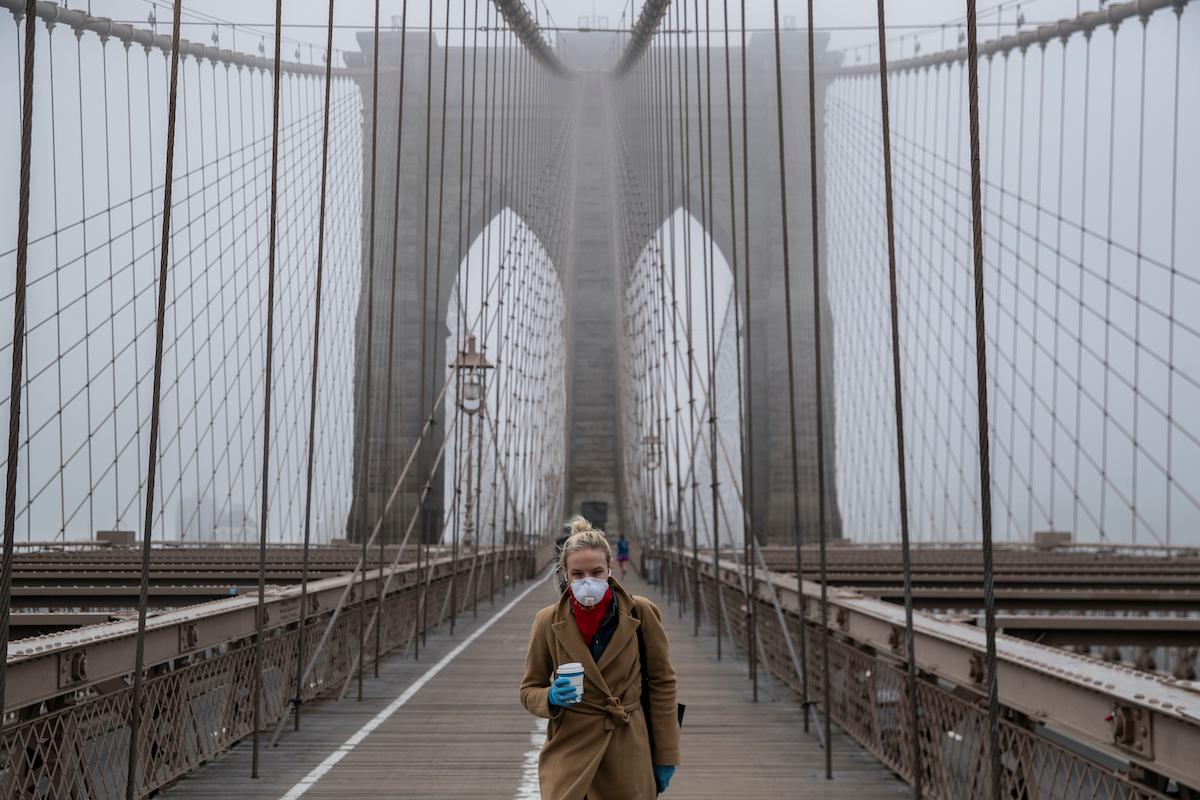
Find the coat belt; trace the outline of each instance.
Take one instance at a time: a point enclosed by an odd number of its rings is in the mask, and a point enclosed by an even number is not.
[[[582,702],[571,707],[571,711],[592,715],[606,715],[605,730],[609,731],[614,730],[619,725],[624,725],[628,723],[630,713],[634,710],[640,708],[640,700],[624,705],[619,697],[608,696],[603,707],[589,702]]]

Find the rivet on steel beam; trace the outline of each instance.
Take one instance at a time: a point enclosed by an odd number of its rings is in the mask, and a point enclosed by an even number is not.
[[[901,653],[903,641],[902,629],[893,626],[889,632],[888,644],[891,650],[896,653]]]
[[[77,682],[86,680],[87,676],[87,665],[88,659],[85,651],[80,651],[72,654],[70,664],[70,673],[72,681]]]
[[[972,653],[970,657],[969,670],[969,677],[972,682],[978,685],[982,685],[986,677],[986,670],[983,653]]]
[[[182,632],[183,644],[183,649],[194,649],[198,644],[199,638],[197,625],[193,623],[185,625]]]

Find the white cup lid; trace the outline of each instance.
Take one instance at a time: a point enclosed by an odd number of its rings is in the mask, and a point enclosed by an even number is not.
[[[584,671],[581,663],[577,662],[562,663],[558,668],[558,672],[562,673],[566,672],[571,673],[577,672],[581,673]]]

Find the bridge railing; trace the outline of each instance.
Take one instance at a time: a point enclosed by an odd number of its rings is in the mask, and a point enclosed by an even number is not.
[[[1200,690],[1193,684],[1002,635],[997,639],[1005,797],[1167,799],[1169,786],[1200,787]],[[904,608],[843,589],[829,588],[829,645],[830,718],[854,739],[909,782],[913,780],[907,673],[903,659]],[[949,800],[987,796],[989,760],[983,662],[984,634],[980,629],[939,615],[917,612],[914,627],[919,674],[918,693],[921,776],[925,796]],[[748,593],[745,573],[731,560],[718,571],[707,556],[696,564],[688,554],[668,552],[666,576],[686,598],[698,571],[701,604],[710,620],[721,614],[727,633],[744,652],[750,633],[748,610],[754,611],[754,638],[761,663],[783,684],[802,692],[795,644],[804,634],[810,697],[815,701],[824,695],[820,586],[783,573],[758,571]]]
[[[0,797],[13,798],[116,800],[125,796],[136,625],[135,621],[109,623],[16,642],[10,646],[4,732],[0,736]],[[143,797],[173,781],[252,734],[257,592],[150,616],[145,641],[148,676],[144,682],[137,796]],[[301,587],[268,587],[264,611],[264,639],[261,651],[262,729],[266,729],[289,712],[297,695],[305,702],[339,690],[355,669],[360,615],[370,616],[377,607],[381,570],[375,569],[362,576],[344,575],[310,582],[301,652]],[[383,605],[380,654],[406,647],[417,633],[441,623],[453,595],[461,607],[499,587],[488,578],[492,567],[504,561],[513,575],[532,563],[528,551],[509,549],[433,559],[423,571],[410,563],[398,567]],[[313,654],[343,588],[353,580],[351,600],[338,618],[309,680],[296,692],[297,661]],[[418,614],[420,582],[425,581],[425,614]],[[371,662],[375,649],[371,642],[363,654]]]

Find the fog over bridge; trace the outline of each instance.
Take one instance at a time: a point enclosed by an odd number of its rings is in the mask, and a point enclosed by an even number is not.
[[[0,609],[0,796],[17,798],[270,797],[538,797],[538,752],[552,732],[517,703],[531,618],[563,594],[549,573],[564,520],[580,514],[633,551],[618,580],[660,606],[687,715],[671,797],[1197,798],[1200,794],[1200,367],[1194,305],[1200,298],[1200,155],[1200,18],[1189,0],[1001,3],[925,25],[880,1],[852,26],[848,10],[660,0],[563,26],[553,0],[428,4],[275,4],[270,23],[252,0],[231,19],[192,2],[0,0],[15,24],[0,24],[0,150],[9,154],[0,202],[0,353],[10,366]]]

